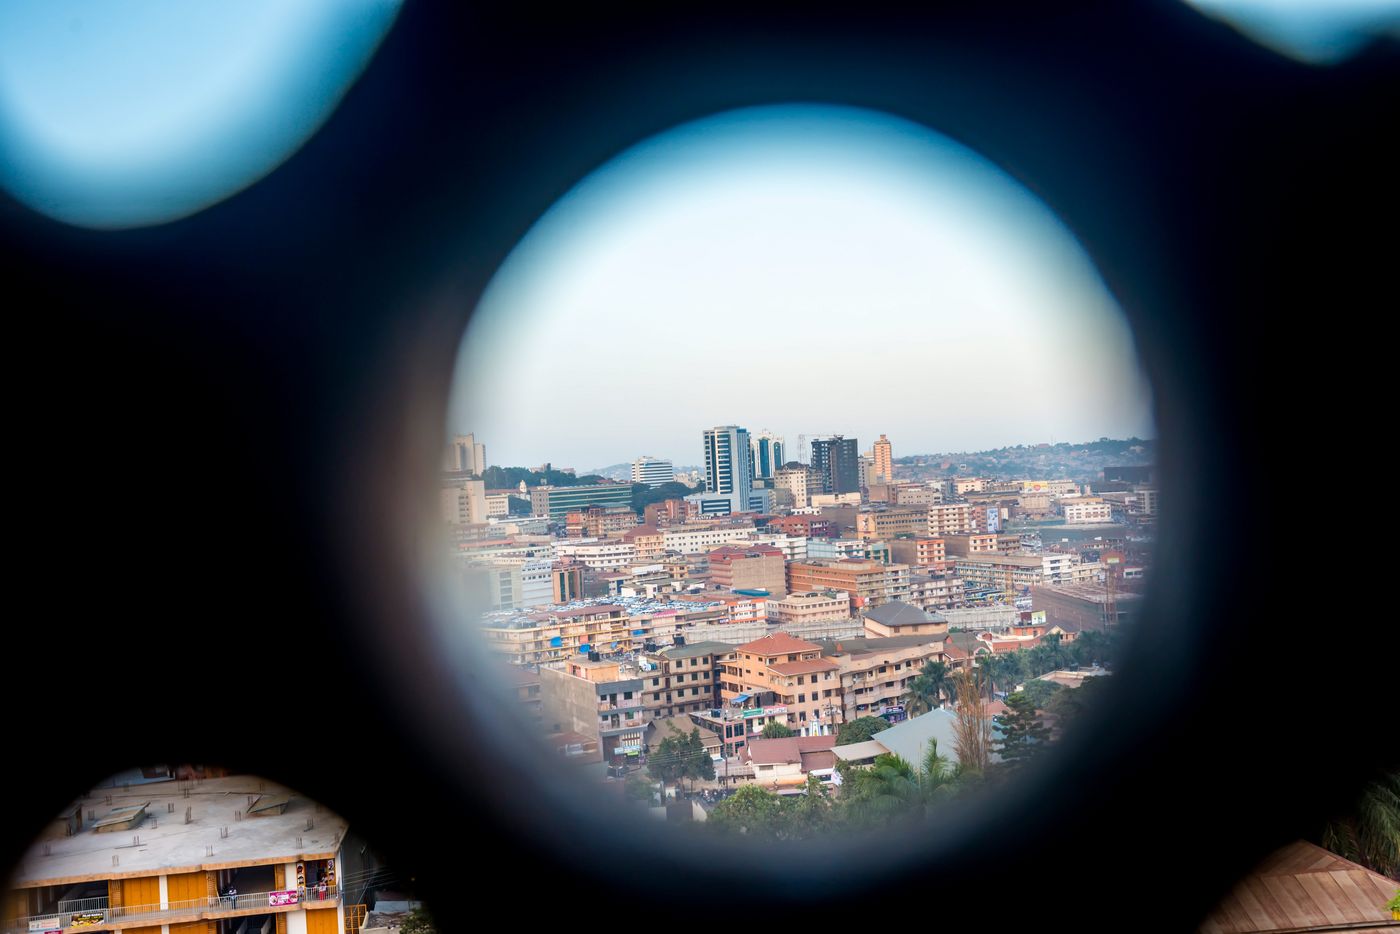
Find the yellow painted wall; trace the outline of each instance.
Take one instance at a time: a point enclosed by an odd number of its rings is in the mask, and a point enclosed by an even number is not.
[[[310,910],[306,911],[307,925],[307,934],[340,934],[338,918],[338,912],[333,908],[325,910]]]
[[[122,894],[123,904],[128,907],[143,906],[156,906],[160,905],[159,880],[158,876],[131,878],[122,880]]]
[[[0,918],[6,921],[11,921],[15,919],[29,915],[29,890],[15,890],[6,894],[3,903],[3,909],[0,913]]]
[[[122,929],[122,934],[161,934],[162,929],[160,925],[135,928],[126,928]]]
[[[170,934],[215,934],[216,930],[216,922],[212,921],[203,921],[169,925],[169,930]]]
[[[167,889],[169,902],[173,905],[178,902],[208,898],[208,892],[207,873],[201,871],[189,873],[167,875]]]

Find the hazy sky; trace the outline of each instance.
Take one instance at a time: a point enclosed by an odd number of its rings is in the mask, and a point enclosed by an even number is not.
[[[784,434],[795,457],[798,433],[855,435],[865,451],[882,431],[891,438],[896,456],[1026,443],[1153,435],[1149,397],[1125,323],[1081,248],[1045,206],[988,162],[924,127],[869,111],[820,106],[750,108],[687,124],[634,147],[583,180],[538,222],[495,276],[463,341],[448,430],[475,432],[493,465],[599,467],[648,454],[697,465],[703,428],[724,423]]]

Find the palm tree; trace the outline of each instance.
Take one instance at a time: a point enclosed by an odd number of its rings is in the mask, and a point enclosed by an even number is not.
[[[1324,829],[1321,842],[1325,848],[1391,878],[1400,877],[1400,772],[1387,774],[1366,786],[1351,813],[1346,817],[1329,823]]]
[[[903,758],[894,754],[883,754],[876,757],[871,767],[854,770],[841,793],[848,815],[858,826],[871,827],[886,825],[913,815],[921,816],[923,796],[919,773]]]
[[[948,680],[948,668],[943,662],[930,662],[925,665],[920,674],[910,681],[903,699],[911,717],[927,712],[940,703],[941,695],[946,691]]]

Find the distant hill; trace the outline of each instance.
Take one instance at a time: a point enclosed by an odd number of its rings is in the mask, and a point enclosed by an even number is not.
[[[1093,480],[1101,476],[1104,468],[1111,466],[1152,465],[1156,460],[1156,440],[1134,438],[1124,439],[1101,438],[1090,442],[1024,445],[974,452],[948,452],[897,457],[894,462],[902,468],[898,473],[901,477],[922,478],[959,475],[976,475],[1007,478],[1053,479],[1058,478]]]

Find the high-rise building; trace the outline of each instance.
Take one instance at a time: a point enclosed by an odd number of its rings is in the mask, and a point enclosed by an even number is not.
[[[476,443],[473,434],[455,436],[445,451],[444,469],[448,471],[470,473],[480,477],[484,472],[486,467],[484,444]]]
[[[754,436],[752,442],[752,452],[753,474],[755,478],[772,478],[776,472],[784,463],[784,439],[765,429]]]
[[[892,446],[885,434],[881,434],[879,439],[873,446],[874,461],[871,482],[878,484],[887,484],[893,482],[892,454]]]
[[[645,483],[654,488],[675,480],[675,472],[672,462],[647,456],[642,456],[632,462],[631,471],[631,482],[636,483]]]
[[[705,492],[693,494],[685,499],[698,503],[701,514],[719,515],[749,511],[750,507],[753,477],[750,440],[747,429],[731,425],[706,429],[703,433],[703,459],[705,471]]]
[[[811,465],[821,478],[823,493],[841,493],[860,492],[858,439],[852,438],[847,439],[840,435],[835,435],[829,438],[818,438],[811,441]]]

